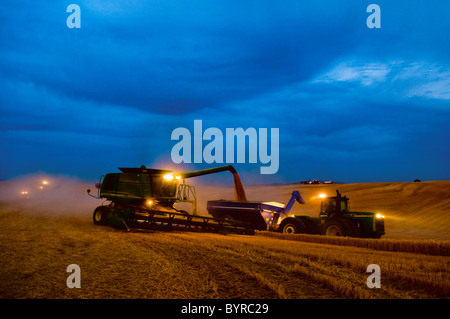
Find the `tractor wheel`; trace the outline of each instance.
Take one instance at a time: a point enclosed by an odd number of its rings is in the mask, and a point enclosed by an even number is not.
[[[108,220],[107,218],[109,211],[108,207],[104,206],[100,206],[96,208],[93,214],[93,221],[95,225],[106,225],[108,224]]]
[[[279,229],[280,232],[285,233],[291,234],[296,233],[307,233],[307,227],[304,221],[300,219],[296,219],[291,218],[287,219],[286,219],[280,224]]]
[[[341,236],[346,237],[355,236],[355,232],[356,232],[354,225],[350,223],[350,222],[343,219],[335,218],[331,218],[333,219],[328,219],[324,224],[322,230],[322,235],[333,236]]]

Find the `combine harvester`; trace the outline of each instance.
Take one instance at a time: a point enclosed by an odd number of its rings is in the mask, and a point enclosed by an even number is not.
[[[246,202],[246,196],[238,174],[232,166],[226,166],[185,173],[173,174],[170,170],[150,169],[143,166],[139,168],[119,168],[122,173],[109,173],[100,177],[100,182],[96,184],[98,191],[96,196],[92,195],[90,189],[86,190],[89,195],[98,199],[103,198],[109,203],[97,207],[93,214],[93,222],[97,225],[109,225],[119,229],[130,230],[129,228],[142,229],[182,230],[208,232],[230,232],[242,234],[254,234],[254,225],[243,222],[227,220],[201,216],[197,215],[197,202],[195,188],[185,183],[184,179],[226,171],[233,173],[236,193],[236,200],[240,202]],[[174,205],[183,202],[192,203],[192,213],[177,209]]]
[[[277,231],[284,233],[303,233],[336,236],[367,237],[378,238],[384,235],[384,217],[378,214],[366,212],[348,212],[348,198],[337,192],[337,196],[322,199],[319,219],[301,215],[288,215],[295,202],[303,205],[305,202],[298,191],[294,191],[287,205],[276,202],[247,201],[244,189],[239,176],[233,166],[229,165],[205,170],[175,174],[168,170],[149,169],[144,166],[137,168],[119,168],[123,173],[109,173],[99,179],[97,196],[91,195],[88,189],[88,194],[96,198],[103,198],[110,203],[95,208],[93,219],[95,225],[109,225],[120,229],[141,228],[227,233],[254,234],[255,230]],[[186,179],[215,173],[230,171],[234,178],[236,200],[215,200],[207,202],[207,210],[212,217],[198,216],[197,211],[197,202],[195,188],[185,183]],[[175,208],[175,203],[187,202],[192,204],[192,214]]]

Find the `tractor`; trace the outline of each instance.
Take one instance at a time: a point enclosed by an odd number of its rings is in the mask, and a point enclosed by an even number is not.
[[[278,231],[285,233],[301,233],[318,234],[332,236],[363,237],[366,238],[379,238],[385,234],[384,220],[384,216],[378,213],[368,212],[352,212],[349,208],[349,198],[340,194],[336,189],[336,196],[327,197],[322,199],[320,207],[319,218],[312,218],[308,216],[295,216],[285,218],[280,224]]]

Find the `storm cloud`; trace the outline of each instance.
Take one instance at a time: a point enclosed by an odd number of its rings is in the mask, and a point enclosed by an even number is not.
[[[31,4],[2,3],[0,13],[0,116],[1,179],[42,171],[75,175],[89,180],[120,166],[159,165],[177,166],[170,162],[171,132],[178,127],[192,128],[194,119],[202,119],[204,127],[280,128],[280,170],[273,176],[257,177],[264,182],[285,182],[311,178],[351,181],[376,181],[450,178],[449,163],[450,40],[448,35],[450,6],[442,1],[411,3],[407,1],[377,1],[381,9],[381,29],[369,29],[366,25],[368,1],[78,1],[81,11],[81,29],[69,29],[66,24],[68,1],[36,1]],[[257,174],[259,165],[239,164],[238,169],[243,176]]]

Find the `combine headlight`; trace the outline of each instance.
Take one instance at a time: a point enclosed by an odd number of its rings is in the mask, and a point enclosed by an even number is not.
[[[172,181],[174,178],[175,177],[171,174],[167,174],[162,177],[167,181]]]
[[[374,216],[378,219],[383,219],[384,217],[382,214],[378,213]]]

